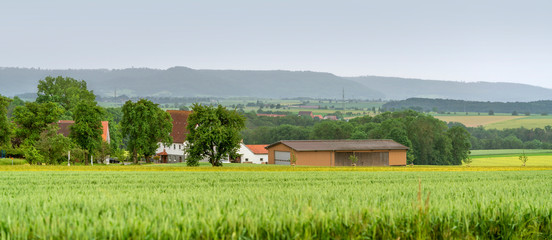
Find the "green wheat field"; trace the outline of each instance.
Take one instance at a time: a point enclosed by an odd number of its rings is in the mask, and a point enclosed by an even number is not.
[[[552,167],[452,167],[322,168],[224,167],[220,168],[202,167],[197,168],[145,166],[99,166],[89,167],[5,166],[0,169],[0,239],[268,239],[474,239],[478,238],[527,239],[552,239]]]

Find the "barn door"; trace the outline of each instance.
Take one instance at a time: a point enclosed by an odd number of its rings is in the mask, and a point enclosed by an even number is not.
[[[278,165],[290,165],[290,162],[291,156],[290,152],[284,151],[275,151],[275,164]]]

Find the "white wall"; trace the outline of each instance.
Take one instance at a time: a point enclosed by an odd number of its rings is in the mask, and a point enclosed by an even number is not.
[[[241,161],[242,163],[246,162],[250,162],[256,164],[267,163],[268,161],[268,154],[255,154],[248,148],[242,143],[240,143],[240,148],[238,152],[241,156]]]

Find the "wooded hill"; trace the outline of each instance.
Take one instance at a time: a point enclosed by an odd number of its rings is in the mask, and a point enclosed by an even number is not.
[[[105,96],[114,96],[116,89],[117,95],[140,96],[181,97],[247,97],[270,98],[292,98],[299,97],[333,99],[341,99],[344,88],[346,99],[368,99],[400,100],[415,97],[423,97],[491,101],[534,101],[551,99],[552,89],[521,84],[507,83],[488,83],[484,82],[470,83],[370,76],[362,77],[341,77],[328,73],[304,71],[296,71],[198,70],[185,67],[175,67],[165,70],[142,68],[134,68],[115,70],[100,69],[76,70],[53,70],[30,68],[0,68],[0,94],[10,96],[26,93],[35,93],[38,80],[43,79],[47,76],[63,76],[87,81],[89,89],[93,90],[96,95]]]
[[[521,115],[526,113],[539,114],[548,114],[552,113],[552,101],[548,100],[544,101],[524,102],[492,102],[472,101],[441,99],[415,98],[409,98],[409,99],[398,101],[392,101],[385,103],[382,107],[385,109],[389,110],[412,109],[418,111],[457,112],[487,112],[492,111],[496,113],[511,113],[516,112]]]

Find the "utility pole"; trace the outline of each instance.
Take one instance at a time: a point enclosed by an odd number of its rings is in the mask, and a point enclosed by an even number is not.
[[[343,86],[342,93],[342,106],[344,112],[345,110],[345,99],[344,88]]]

